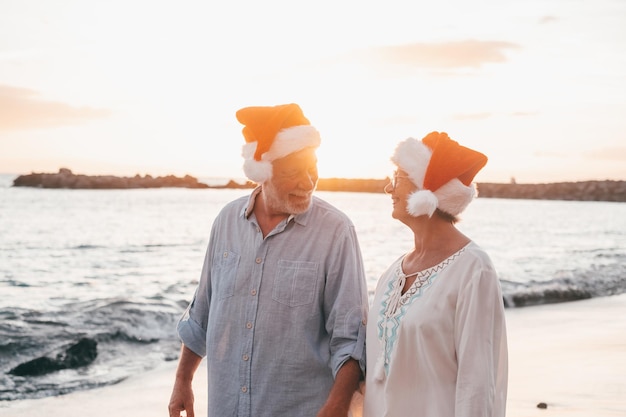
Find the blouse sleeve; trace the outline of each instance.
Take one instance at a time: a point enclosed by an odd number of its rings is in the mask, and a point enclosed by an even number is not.
[[[469,268],[470,279],[460,291],[457,302],[457,308],[455,320],[455,340],[458,364],[456,400],[455,410],[457,416],[470,416],[499,417],[505,415],[505,409],[508,369],[507,345],[504,307],[499,280],[491,262],[483,260]]]

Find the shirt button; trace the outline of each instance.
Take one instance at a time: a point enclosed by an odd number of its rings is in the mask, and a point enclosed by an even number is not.
[[[249,360],[249,356],[246,354],[245,353],[242,357],[242,358],[244,361],[248,361]]]
[[[246,393],[248,391],[247,387],[244,386],[241,388],[242,392]]]
[[[251,295],[255,296],[257,294],[257,290],[256,289],[252,289],[251,291]]]
[[[223,258],[227,258],[228,256],[228,252],[224,252],[223,254]]]
[[[257,259],[255,260],[257,264],[260,264],[262,262],[262,258],[258,257],[259,258],[255,258]]]
[[[246,325],[246,328],[251,329],[252,327],[252,323],[248,322]]]

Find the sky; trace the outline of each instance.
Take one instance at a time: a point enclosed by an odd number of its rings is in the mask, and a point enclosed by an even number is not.
[[[0,0],[0,173],[56,172],[62,167],[87,175],[191,175],[197,177],[243,178],[241,150],[244,140],[234,112],[246,106],[298,103],[323,138],[318,153],[320,178],[385,178],[394,170],[389,160],[397,143],[410,136],[420,139],[432,131],[446,132],[461,144],[485,153],[490,159],[475,181],[533,183],[598,180],[626,180],[626,0],[443,0],[435,2],[347,0],[179,1],[137,0]]]

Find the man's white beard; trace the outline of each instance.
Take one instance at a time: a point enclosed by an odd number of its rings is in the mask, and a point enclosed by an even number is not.
[[[263,192],[265,197],[265,201],[268,206],[273,212],[289,214],[300,214],[306,212],[310,206],[312,197],[312,193],[308,193],[306,202],[298,203],[294,203],[287,198],[281,199],[276,188],[270,179],[263,186]]]

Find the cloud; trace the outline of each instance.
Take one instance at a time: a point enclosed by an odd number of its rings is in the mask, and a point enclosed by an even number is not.
[[[537,151],[532,152],[532,156],[539,158],[571,158],[571,152],[561,151],[554,151],[539,150]]]
[[[539,114],[538,112],[529,112],[521,111],[518,111],[510,113],[510,116],[515,117],[530,117],[535,116]]]
[[[507,61],[504,51],[521,48],[520,46],[511,42],[467,40],[451,42],[431,43],[418,43],[380,47],[371,49],[365,53],[380,63],[409,66],[415,68],[442,69],[477,68],[489,63],[502,63]]]
[[[489,112],[477,112],[473,113],[459,113],[452,116],[456,120],[482,120],[497,116],[497,113]],[[507,116],[514,117],[532,117],[538,115],[538,112],[531,112],[517,111],[506,114]]]
[[[399,114],[394,116],[389,116],[377,119],[372,120],[372,125],[377,126],[402,125],[413,125],[421,119],[416,115],[411,115]]]
[[[626,161],[626,147],[607,147],[605,148],[595,149],[582,152],[578,152],[573,149],[557,151],[555,150],[549,151],[543,150],[534,152],[533,155],[542,158],[564,158],[581,157],[589,160],[604,161]]]
[[[593,150],[585,152],[584,156],[590,159],[603,160],[626,161],[626,147],[613,147],[611,148],[606,148]]]
[[[108,117],[111,113],[105,109],[96,109],[88,107],[74,107],[64,103],[44,100],[39,99],[36,91],[29,89],[0,85],[0,131],[24,129],[44,128],[79,124],[90,120]]]
[[[549,16],[544,16],[540,18],[539,23],[540,24],[547,24],[555,22],[558,20],[556,17],[548,15]]]
[[[493,114],[489,112],[482,112],[478,113],[469,113],[457,114],[452,117],[456,120],[483,120],[489,118],[493,116]]]

